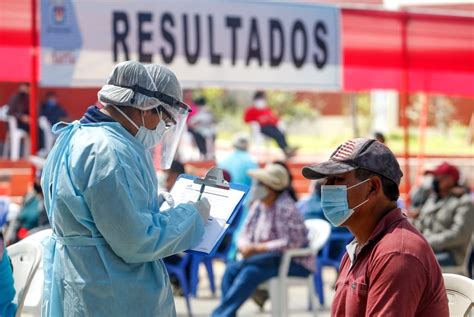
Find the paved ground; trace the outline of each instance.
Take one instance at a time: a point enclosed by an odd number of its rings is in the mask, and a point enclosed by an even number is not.
[[[218,290],[215,296],[212,296],[210,289],[206,272],[201,265],[200,276],[200,280],[197,298],[191,299],[192,312],[194,317],[207,317],[218,304],[220,296],[220,283],[225,267],[223,263],[219,262],[215,262],[214,267],[216,281]],[[289,299],[289,309],[291,317],[307,317],[314,316],[314,314],[306,310],[308,302],[307,286],[294,286],[289,289],[288,297]],[[332,287],[336,278],[336,274],[335,270],[327,269],[323,273],[326,301],[326,307],[322,307],[318,306],[316,312],[317,316],[325,317],[330,315],[329,307],[335,292]],[[239,317],[271,317],[271,305],[270,300],[265,304],[264,311],[260,312],[258,307],[252,300],[248,300],[241,308],[238,313]],[[183,317],[188,316],[184,298],[182,297],[175,297],[176,308],[178,317]]]

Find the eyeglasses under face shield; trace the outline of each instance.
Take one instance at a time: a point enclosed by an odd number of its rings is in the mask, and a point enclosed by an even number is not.
[[[134,94],[131,100],[132,105],[135,101],[135,94],[139,93],[158,100],[157,106],[153,108],[165,123],[167,132],[163,137],[161,144],[152,150],[156,160],[159,156],[160,168],[165,169],[170,168],[173,159],[180,140],[181,135],[185,127],[187,118],[192,109],[189,106],[169,95],[161,92],[149,90],[134,84],[133,86],[118,86],[121,87],[133,90]]]
[[[177,122],[176,120],[170,112],[166,110],[164,106],[160,105],[158,107],[154,108],[153,109],[160,118],[160,120],[163,120],[166,126],[167,131],[168,130],[177,124]]]

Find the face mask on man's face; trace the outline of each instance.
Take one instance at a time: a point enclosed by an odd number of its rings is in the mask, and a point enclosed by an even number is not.
[[[144,124],[138,128],[138,132],[135,136],[147,149],[151,149],[160,143],[166,131],[166,125],[164,121],[160,119],[158,124],[155,129],[152,130],[145,127]],[[142,119],[143,121],[143,116]]]
[[[348,205],[347,191],[368,181],[370,178],[349,187],[345,185],[323,185],[321,189],[322,196],[321,199],[321,203],[324,214],[330,223],[337,227],[342,225],[355,211],[359,207],[366,203],[369,200],[367,199],[356,206],[350,209]]]
[[[432,175],[424,175],[420,184],[420,187],[425,189],[429,189],[432,188],[434,179]]]
[[[160,143],[164,135],[167,131],[166,123],[160,114],[160,120],[155,129],[149,129],[145,127],[144,117],[142,111],[141,114],[142,126],[139,127],[130,117],[117,107],[113,107],[139,131],[135,134],[135,138],[141,142],[145,147],[145,148],[150,149],[154,147]]]
[[[50,106],[54,106],[58,103],[57,102],[55,98],[49,98],[47,101],[47,105]]]

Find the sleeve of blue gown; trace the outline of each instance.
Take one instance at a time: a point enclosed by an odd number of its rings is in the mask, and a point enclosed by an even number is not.
[[[116,254],[128,263],[137,263],[151,261],[171,255],[191,248],[199,243],[204,232],[204,223],[197,210],[191,204],[180,204],[175,208],[162,212],[149,209],[149,194],[140,180],[136,172],[119,164],[107,174],[84,191],[84,197],[91,211],[96,226]]]
[[[13,277],[12,271],[9,259],[6,251],[6,249],[4,253],[0,252],[0,316],[5,317],[11,317],[15,316],[16,309],[16,305],[12,303],[15,293]],[[3,248],[3,240],[0,239],[0,248]]]

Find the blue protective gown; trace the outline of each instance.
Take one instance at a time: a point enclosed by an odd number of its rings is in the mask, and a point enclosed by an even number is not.
[[[0,233],[0,317],[11,317],[15,316],[16,312],[16,305],[12,303],[15,296],[15,293],[13,275],[11,265],[7,250],[4,245],[3,240]]]
[[[149,151],[117,122],[84,123],[76,122],[66,125],[56,125],[53,130],[61,134],[49,155],[43,171],[42,183],[46,208],[54,236],[45,243],[44,263],[45,281],[42,316],[176,316],[175,308],[168,275],[161,258],[192,248],[200,242],[204,231],[204,223],[197,210],[191,204],[182,204],[165,212],[159,212],[156,176]]]

